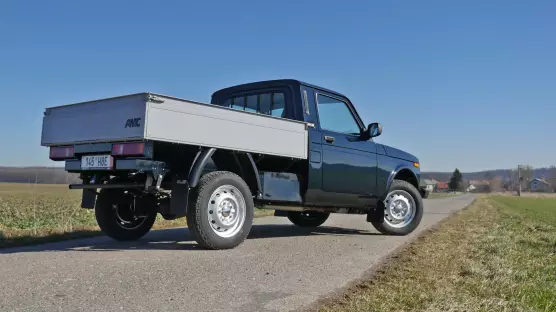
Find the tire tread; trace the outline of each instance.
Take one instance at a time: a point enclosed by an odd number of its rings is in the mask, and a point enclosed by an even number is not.
[[[243,179],[238,175],[232,172],[226,171],[213,171],[201,177],[195,193],[187,210],[187,223],[190,235],[200,245],[205,248],[216,250],[217,249],[226,249],[229,247],[224,247],[215,243],[208,235],[207,231],[211,231],[211,229],[204,229],[202,219],[203,218],[202,209],[206,208],[203,204],[206,189],[212,186],[211,183],[216,179],[228,176],[240,183],[248,190],[250,189]],[[253,214],[249,214],[248,210],[253,208],[252,199],[249,197],[245,198],[246,210],[246,218],[245,222],[250,221],[246,219],[248,215],[254,216]],[[246,239],[248,232],[246,234],[241,236],[239,241],[236,241],[236,246],[242,243]]]
[[[98,225],[102,232],[113,239],[120,241],[131,241],[139,239],[145,235],[150,231],[156,220],[156,213],[149,213],[145,222],[138,229],[130,230],[125,230],[120,227],[112,214],[112,206],[119,190],[113,189],[103,189],[100,193],[95,204],[95,217]]]
[[[422,218],[424,205],[421,195],[417,188],[409,182],[403,180],[395,179],[392,183],[387,193],[388,194],[393,190],[400,189],[408,192],[412,197],[415,203],[417,209],[416,214],[414,218],[410,224],[403,228],[393,228],[388,225],[383,221],[371,221],[372,225],[380,232],[384,234],[391,235],[406,235],[414,231],[417,226],[419,225]],[[379,205],[380,209],[384,209],[382,202]]]

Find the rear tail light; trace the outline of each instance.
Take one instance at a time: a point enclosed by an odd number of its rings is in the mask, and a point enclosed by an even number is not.
[[[144,141],[139,143],[129,143],[113,144],[112,147],[112,155],[117,156],[144,156],[145,154],[145,145]]]
[[[61,146],[59,147],[51,147],[50,150],[50,154],[49,158],[52,160],[62,160],[67,159],[74,158],[74,147],[72,146]]]

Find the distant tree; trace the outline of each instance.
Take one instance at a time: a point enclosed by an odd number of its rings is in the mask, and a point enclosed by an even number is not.
[[[463,186],[462,179],[462,175],[459,170],[459,169],[456,168],[451,177],[449,183],[449,188],[452,190],[460,190],[460,187]]]
[[[498,192],[502,191],[503,184],[500,178],[496,176],[489,181],[489,191],[492,192]]]

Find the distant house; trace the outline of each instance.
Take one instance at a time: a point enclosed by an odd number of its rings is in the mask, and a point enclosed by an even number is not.
[[[490,189],[490,181],[486,180],[469,180],[468,182],[468,186],[466,190],[469,192],[488,192]]]
[[[550,183],[542,179],[537,178],[533,178],[529,183],[529,188],[531,192],[552,192],[552,187]]]
[[[436,187],[435,191],[439,192],[446,191],[448,190],[449,186],[448,187],[448,182],[444,182],[438,181],[436,183]]]
[[[483,185],[489,185],[490,183],[490,181],[488,180],[470,180],[468,181],[469,185],[474,185],[475,187]]]
[[[423,179],[420,181],[420,185],[425,191],[432,192],[434,191],[436,185],[436,181],[432,179]]]

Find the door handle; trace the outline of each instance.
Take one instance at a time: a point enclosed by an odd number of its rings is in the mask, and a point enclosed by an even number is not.
[[[325,141],[328,141],[326,142],[331,143],[335,141],[335,138],[331,136],[324,136]]]

